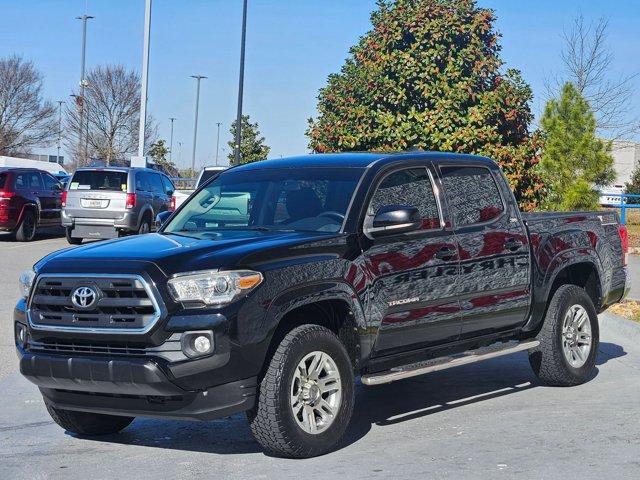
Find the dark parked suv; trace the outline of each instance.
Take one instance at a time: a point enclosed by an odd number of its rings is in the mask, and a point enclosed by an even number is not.
[[[80,244],[84,238],[115,238],[123,234],[136,233],[148,233],[151,229],[155,217],[158,213],[168,210],[175,187],[167,176],[155,170],[143,168],[83,168],[76,171],[71,179],[63,196],[62,224],[66,229],[66,236],[70,244]]]
[[[37,169],[17,168],[8,169],[0,167],[0,231],[13,232],[17,241],[31,241],[34,237],[38,226],[60,226],[60,219],[62,186],[55,177],[48,173]]]

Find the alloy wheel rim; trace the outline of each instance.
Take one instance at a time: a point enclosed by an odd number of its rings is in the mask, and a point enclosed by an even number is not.
[[[139,234],[144,234],[149,233],[150,229],[148,224],[144,222],[143,223],[141,226]]]
[[[562,340],[563,352],[568,363],[575,368],[581,368],[586,362],[592,349],[592,331],[589,316],[586,310],[580,305],[577,304],[570,307],[567,311],[564,318],[562,330]]]
[[[298,364],[293,375],[290,388],[290,403],[293,416],[300,428],[308,434],[318,434],[324,432],[334,421],[341,405],[342,389],[340,375],[335,361],[326,352],[315,351],[306,355]]]
[[[24,229],[26,238],[30,238],[34,235],[35,231],[35,223],[33,219],[30,215],[27,215],[24,220]]]

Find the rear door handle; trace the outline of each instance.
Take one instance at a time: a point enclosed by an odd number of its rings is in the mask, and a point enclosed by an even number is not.
[[[456,254],[456,249],[449,247],[443,247],[435,253],[434,256],[435,257],[442,260],[451,260]]]
[[[515,238],[510,238],[505,240],[504,245],[505,248],[511,251],[515,251],[519,249],[523,246],[523,242],[520,241]]]

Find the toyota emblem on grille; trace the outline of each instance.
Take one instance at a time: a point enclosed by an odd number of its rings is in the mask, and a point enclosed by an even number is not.
[[[74,305],[79,308],[84,309],[90,308],[92,306],[96,303],[98,296],[97,292],[93,288],[86,286],[81,286],[74,290],[71,296],[71,300]]]

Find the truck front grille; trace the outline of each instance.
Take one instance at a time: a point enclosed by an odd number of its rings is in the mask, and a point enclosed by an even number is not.
[[[45,330],[88,331],[97,332],[102,331],[111,332],[118,331],[143,333],[150,329],[160,316],[160,308],[149,285],[141,276],[135,275],[112,276],[90,274],[80,275],[45,274],[39,276],[30,298],[28,310],[30,322],[34,328]]]

